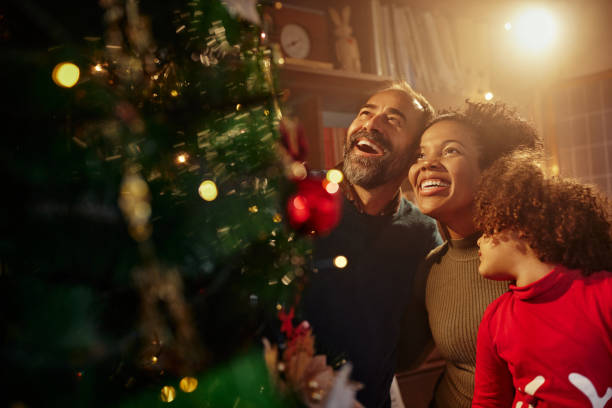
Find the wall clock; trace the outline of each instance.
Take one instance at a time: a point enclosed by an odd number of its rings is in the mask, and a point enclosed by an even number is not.
[[[280,43],[285,54],[290,57],[303,59],[307,57],[310,53],[311,44],[310,37],[305,28],[297,24],[290,23],[283,26],[280,35]]]

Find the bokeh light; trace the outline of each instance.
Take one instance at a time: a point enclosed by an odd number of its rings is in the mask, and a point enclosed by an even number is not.
[[[177,163],[182,164],[186,163],[188,158],[188,155],[184,153],[181,153],[177,155],[176,160]]]
[[[484,95],[485,100],[489,101],[493,99],[494,96],[492,92],[486,92]]]
[[[216,199],[218,195],[218,190],[216,184],[211,180],[204,180],[200,185],[198,191],[200,197],[206,201],[212,201]]]
[[[335,257],[333,261],[335,267],[341,269],[345,268],[348,264],[348,260],[345,256],[341,255],[339,255]]]
[[[67,62],[63,62],[56,65],[52,72],[52,78],[55,83],[59,86],[67,88],[73,87],[78,81],[80,76],[80,72],[79,68],[75,64]]]
[[[506,31],[510,31],[512,28],[512,24],[510,22],[506,22],[504,25],[504,27]]]
[[[175,399],[176,395],[176,391],[174,387],[170,386],[165,386],[161,389],[160,396],[161,400],[164,402],[170,403],[171,402]]]
[[[326,191],[330,194],[334,194],[339,191],[339,186],[337,183],[328,181],[329,180],[324,180],[323,183],[323,185]]]
[[[336,169],[330,169],[326,174],[326,179],[331,182],[338,184],[340,184],[343,179],[343,174],[340,170]]]
[[[180,389],[184,392],[189,393],[194,392],[198,385],[198,381],[196,378],[192,377],[185,377],[183,378],[182,378],[179,384]]]

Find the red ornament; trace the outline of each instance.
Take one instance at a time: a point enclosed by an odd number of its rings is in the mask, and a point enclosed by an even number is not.
[[[287,204],[287,210],[289,222],[294,229],[307,233],[312,233],[324,235],[330,232],[338,223],[340,219],[342,198],[338,188],[331,188],[329,181],[313,177],[310,177],[303,180],[297,181],[297,192],[289,197]]]

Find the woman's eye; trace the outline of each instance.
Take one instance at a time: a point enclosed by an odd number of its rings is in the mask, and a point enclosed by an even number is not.
[[[423,152],[417,152],[415,156],[416,161],[417,160],[424,159],[425,156]]]

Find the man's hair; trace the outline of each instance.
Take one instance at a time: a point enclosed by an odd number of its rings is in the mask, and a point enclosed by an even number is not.
[[[467,100],[464,109],[448,110],[443,111],[429,122],[425,129],[440,121],[447,120],[453,120],[463,124],[474,130],[477,144],[479,149],[479,166],[481,170],[488,168],[496,159],[520,147],[525,148],[542,148],[542,142],[533,126],[528,123],[519,116],[515,109],[501,102],[490,103],[486,102],[479,103]]]
[[[377,93],[393,90],[403,92],[411,99],[416,110],[422,111],[422,120],[419,126],[419,132],[422,133],[426,125],[435,117],[435,110],[426,98],[421,94],[412,89],[412,88],[407,82],[402,80],[403,81],[395,81],[389,86],[376,92]]]
[[[541,261],[549,263],[560,264],[571,269],[580,269],[586,275],[599,270],[612,270],[612,214],[610,201],[593,187],[569,179],[558,177],[547,178],[542,170],[541,155],[531,150],[518,150],[498,160],[483,172],[475,202],[475,225],[482,233],[489,235],[506,230],[514,231],[520,234],[530,246]]]

